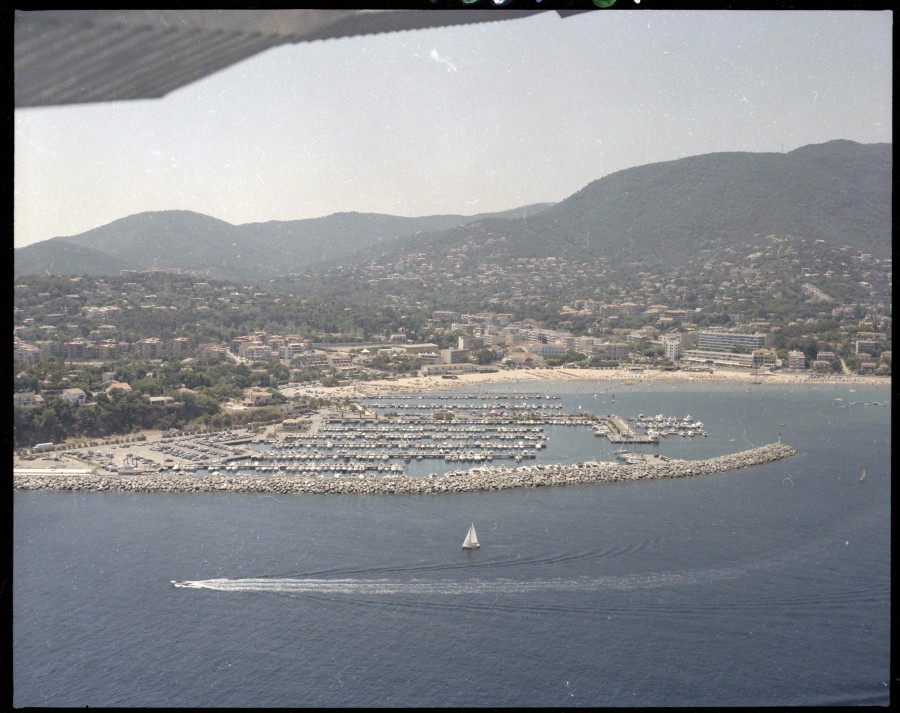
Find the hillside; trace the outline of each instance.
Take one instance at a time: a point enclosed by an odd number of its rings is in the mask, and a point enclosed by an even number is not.
[[[848,244],[882,256],[891,254],[892,153],[890,144],[862,145],[847,141],[835,141],[824,144],[804,147],[786,154],[716,153],[634,168],[600,179],[544,213],[558,239],[588,240],[588,250],[595,255],[612,252],[629,259],[680,263],[695,254],[697,246],[706,243],[734,244],[757,234],[790,234],[837,244]]]
[[[115,257],[96,249],[86,247],[59,237],[51,241],[45,241],[14,251],[14,276],[44,274],[75,275],[116,275],[129,265]]]
[[[799,236],[840,246],[846,244],[881,257],[891,256],[892,145],[888,144],[862,145],[843,140],[801,148],[786,154],[717,153],[626,169],[593,182],[568,198],[534,216],[505,219],[491,218],[417,241],[399,240],[392,251],[369,251],[369,259],[377,257],[384,265],[401,261],[412,252],[442,255],[465,243],[468,257],[500,264],[522,258],[554,257],[583,263],[605,258],[623,264],[636,262],[650,269],[687,264],[705,250],[719,250],[770,234]]]
[[[314,219],[253,223],[237,226],[193,211],[175,210],[143,213],[127,217],[78,235],[50,239],[15,251],[15,275],[42,274],[47,270],[69,274],[118,274],[121,269],[145,270],[154,268],[204,272],[213,277],[242,281],[259,281],[312,268],[321,263],[340,261],[371,245],[380,247],[405,235],[443,230],[483,216],[440,215],[412,218],[366,213],[347,212]],[[535,213],[551,204],[542,204],[526,208]]]
[[[785,153],[715,153],[626,169],[594,181],[560,203],[529,206],[499,213],[465,217],[454,215],[407,218],[377,214],[341,213],[318,219],[233,225],[189,211],[170,211],[132,216],[77,236],[55,239],[16,250],[16,275],[41,273],[52,268],[101,275],[104,270],[162,268],[209,270],[210,276],[252,282],[340,266],[351,268],[376,261],[386,268],[408,266],[413,253],[436,269],[441,260],[450,260],[442,275],[457,274],[464,265],[490,264],[505,265],[520,259],[551,257],[585,265],[599,260],[657,270],[691,263],[707,252],[717,253],[764,235],[792,235],[837,246],[846,245],[879,257],[891,256],[892,144],[864,145],[842,140],[807,146]],[[96,251],[94,260],[73,254],[73,245]]]

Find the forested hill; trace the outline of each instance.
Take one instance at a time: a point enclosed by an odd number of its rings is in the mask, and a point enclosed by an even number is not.
[[[147,212],[127,217],[78,235],[51,239],[15,250],[15,275],[41,274],[108,275],[119,274],[120,270],[171,269],[206,271],[213,277],[243,281],[261,281],[284,274],[306,270],[322,263],[344,260],[368,245],[382,247],[405,235],[442,230],[490,215],[502,216],[524,210],[534,213],[552,204],[541,204],[504,212],[471,216],[441,215],[412,218],[370,213],[347,212],[314,219],[253,223],[237,226],[203,214],[182,210]]]
[[[679,261],[680,254],[693,253],[699,241],[739,242],[755,234],[787,234],[847,245],[883,256],[891,253],[892,146],[888,144],[863,145],[847,141],[835,141],[823,144],[806,146],[787,153],[714,153],[620,171],[593,183],[543,214],[576,240],[586,235],[593,249],[618,249],[629,257]]]
[[[536,215],[511,219],[491,218],[418,240],[404,239],[378,256],[383,265],[412,252],[446,252],[459,244],[468,243],[470,257],[481,257],[499,263],[522,257],[556,257],[588,263],[602,257],[622,263],[639,263],[649,268],[682,265],[696,258],[701,250],[720,249],[742,243],[756,235],[792,235],[839,245],[848,245],[881,257],[891,256],[892,145],[836,141],[806,146],[787,153],[716,153],[626,169],[594,181],[573,195]]]

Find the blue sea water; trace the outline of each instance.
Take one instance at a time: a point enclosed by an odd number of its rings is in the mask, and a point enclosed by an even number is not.
[[[698,384],[572,382],[498,385],[481,391],[536,391],[561,395],[565,412],[689,415],[705,423],[708,438],[671,439],[642,450],[687,458],[702,458],[782,439],[800,450],[797,456],[775,463],[707,477],[436,496],[308,496],[15,492],[14,500],[13,704],[19,707],[236,707],[761,706],[888,705],[890,701],[890,388],[841,385],[742,387]],[[552,427],[538,462],[569,462],[612,457],[613,448],[584,428]],[[477,526],[482,549],[465,553],[459,546],[471,521]],[[198,582],[199,588],[172,588],[173,578]]]

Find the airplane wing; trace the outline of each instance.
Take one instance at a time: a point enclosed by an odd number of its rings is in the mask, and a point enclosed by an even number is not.
[[[14,91],[16,108],[67,104],[157,98],[265,50],[280,45],[366,35],[516,19],[547,11],[521,10],[290,10],[16,10],[14,17]]]

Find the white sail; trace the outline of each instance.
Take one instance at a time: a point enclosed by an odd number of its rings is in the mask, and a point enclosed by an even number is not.
[[[474,527],[474,523],[471,523],[465,539],[462,545],[462,549],[475,549],[480,547]]]

